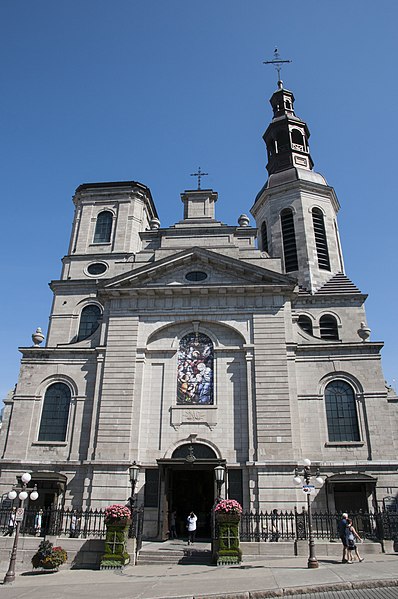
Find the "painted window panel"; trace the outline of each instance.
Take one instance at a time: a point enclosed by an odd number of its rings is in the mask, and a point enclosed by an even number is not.
[[[214,351],[213,344],[210,338],[203,334],[192,332],[181,339],[179,348],[178,359],[177,392],[177,404],[184,405],[202,404],[213,405],[213,381]]]

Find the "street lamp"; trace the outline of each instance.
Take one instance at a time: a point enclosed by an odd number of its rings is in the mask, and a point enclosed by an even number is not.
[[[131,514],[132,519],[133,517],[133,511],[135,499],[134,497],[136,484],[138,480],[140,469],[139,465],[137,465],[135,461],[134,461],[132,465],[129,468],[129,473],[131,485],[131,495],[129,499],[130,508]]]
[[[13,501],[18,496],[20,503],[15,518],[15,535],[10,560],[9,567],[4,579],[4,584],[15,582],[15,567],[19,535],[20,528],[24,515],[24,510],[23,505],[29,494],[27,490],[27,486],[31,479],[31,474],[26,472],[21,477],[21,489],[18,494],[18,489],[11,490],[8,494],[8,498]],[[37,487],[36,484],[30,493],[30,499],[33,501],[37,500],[39,495],[37,491]]]
[[[214,470],[215,478],[217,486],[217,497],[220,498],[221,496],[221,488],[224,483],[225,473],[225,469],[223,466],[219,465],[214,468]]]
[[[312,524],[311,502],[310,497],[311,493],[315,486],[311,484],[311,478],[315,477],[315,481],[319,484],[322,485],[324,481],[320,474],[319,468],[314,472],[311,471],[311,461],[308,459],[304,459],[304,468],[300,471],[296,466],[293,481],[297,485],[302,485],[303,492],[305,492],[307,496],[308,529],[309,549],[308,568],[318,568],[319,564],[315,554],[315,544],[313,535]]]

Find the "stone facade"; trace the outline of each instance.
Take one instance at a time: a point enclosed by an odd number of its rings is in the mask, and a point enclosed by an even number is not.
[[[208,531],[207,515],[215,497],[214,466],[226,465],[224,493],[241,501],[245,510],[289,509],[303,505],[304,493],[292,485],[293,469],[309,456],[327,479],[314,498],[316,509],[368,509],[397,494],[398,476],[397,395],[385,386],[380,359],[382,344],[369,341],[364,308],[365,296],[345,275],[336,219],[339,205],[333,189],[312,168],[306,124],[293,114],[293,94],[280,89],[271,97],[275,117],[264,135],[269,154],[269,179],[251,208],[257,227],[251,227],[243,214],[237,227],[223,224],[214,217],[217,194],[212,190],[186,190],[181,196],[184,208],[182,221],[162,229],[149,189],[137,182],[82,184],[74,195],[75,215],[68,254],[64,257],[61,278],[51,283],[54,299],[45,347],[22,347],[21,371],[14,395],[7,399],[1,435],[1,492],[6,492],[23,469],[28,469],[39,488],[41,505],[62,504],[77,507],[103,507],[111,502],[125,502],[130,494],[129,467],[136,460],[142,471],[136,488],[138,502],[145,504],[145,535],[164,538],[168,531],[168,513],[176,507],[181,523],[192,508],[199,514],[199,533]],[[325,395],[336,380],[343,390],[335,393],[334,413],[327,413]],[[206,339],[213,358],[199,356],[199,338]],[[290,229],[280,220],[282,211],[289,211]],[[102,316],[87,323],[92,309]],[[65,432],[54,432],[64,417]],[[177,402],[177,390],[182,388],[185,399]],[[183,339],[192,339],[190,347],[183,351]],[[68,400],[59,407],[65,389]],[[332,423],[342,438],[337,441]],[[206,379],[211,396],[204,393]],[[353,425],[344,429],[348,417]],[[348,388],[348,399],[340,399]]]

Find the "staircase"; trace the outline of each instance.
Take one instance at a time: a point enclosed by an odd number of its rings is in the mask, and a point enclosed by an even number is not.
[[[144,542],[138,556],[136,565],[161,565],[165,564],[198,565],[206,565],[211,564],[211,548],[210,543],[203,543],[199,542],[189,546],[185,543],[181,541],[166,541],[162,543],[152,542]]]

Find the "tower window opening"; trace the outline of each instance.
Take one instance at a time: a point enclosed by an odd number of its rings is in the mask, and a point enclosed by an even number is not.
[[[96,224],[93,243],[109,243],[111,238],[112,225],[113,221],[113,216],[112,212],[108,211],[103,211],[98,214]]]
[[[305,148],[304,138],[302,132],[297,129],[292,129],[291,134],[292,144],[293,148],[298,149],[304,150]]]
[[[267,226],[265,221],[263,221],[261,225],[261,251],[265,251],[265,252],[269,253],[268,239],[267,234]]]
[[[333,442],[356,441],[360,441],[359,426],[354,393],[352,387],[344,381],[334,381],[327,385],[325,392],[325,402],[329,441]]]
[[[311,318],[305,315],[300,315],[298,319],[298,324],[302,330],[308,334],[313,335],[313,328]]]
[[[330,270],[330,262],[327,241],[325,226],[324,221],[324,217],[322,211],[318,208],[314,208],[312,211],[313,224],[316,248],[317,252],[318,264],[319,268],[325,270]]]
[[[287,131],[279,131],[275,140],[276,150],[277,153],[280,153],[289,149],[289,139]]]
[[[293,213],[291,209],[284,209],[281,213],[281,221],[285,268],[286,272],[298,270],[298,262],[297,251]]]
[[[286,100],[285,103],[286,109],[291,110],[291,102],[288,100]]]
[[[335,340],[339,340],[338,332],[338,328],[337,321],[335,317],[331,315],[323,315],[320,319],[320,335],[322,339]]]
[[[92,335],[99,326],[99,319],[101,315],[101,309],[96,305],[89,305],[84,307],[81,313],[78,336],[77,337],[77,342],[85,339]]]

